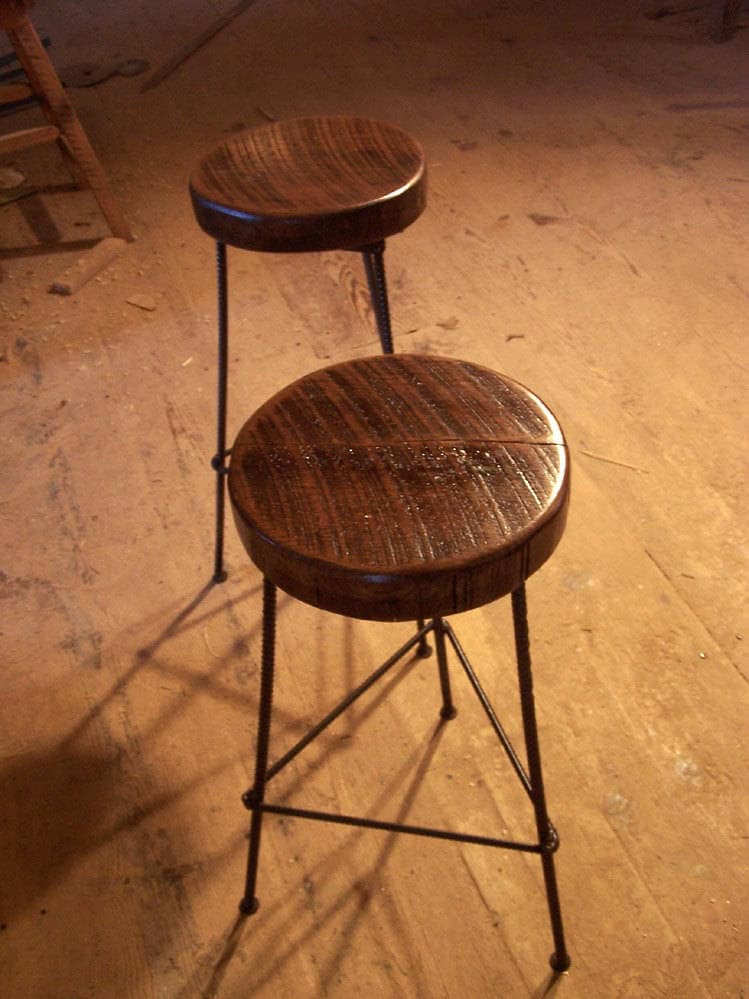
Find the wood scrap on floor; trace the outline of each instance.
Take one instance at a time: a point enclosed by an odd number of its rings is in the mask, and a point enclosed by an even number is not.
[[[115,259],[121,255],[127,245],[125,240],[115,237],[109,237],[102,240],[85,256],[78,259],[72,266],[67,268],[58,278],[54,280],[48,289],[50,293],[65,296],[73,295],[111,263]]]

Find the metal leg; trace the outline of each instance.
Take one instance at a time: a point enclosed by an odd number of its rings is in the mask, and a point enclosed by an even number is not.
[[[428,642],[427,643],[426,635],[422,635],[417,648],[417,655],[421,658],[427,658],[432,654],[432,649]],[[421,618],[417,620],[417,631],[421,631],[425,626],[425,620]]]
[[[523,584],[512,593],[512,607],[522,715],[532,799],[534,809],[539,842],[543,847],[541,855],[546,892],[555,950],[550,959],[550,964],[555,971],[562,972],[570,967],[570,958],[566,949],[558,890],[553,859],[553,851],[557,845],[557,839],[549,821],[546,806],[535,712],[529,643],[525,589]]]
[[[452,698],[445,639],[449,638],[506,750],[533,804],[537,836],[536,843],[479,836],[472,833],[387,822],[354,815],[343,815],[265,802],[266,786],[272,778],[318,736],[334,720],[416,645],[423,636],[415,635],[271,767],[268,763],[274,678],[276,611],[276,587],[266,578],[264,582],[262,663],[254,783],[241,798],[252,815],[249,837],[245,891],[239,907],[244,915],[254,914],[259,908],[256,889],[263,814],[269,813],[467,843],[538,854],[541,858],[555,951],[549,961],[557,974],[566,971],[571,963],[566,947],[553,856],[559,844],[558,836],[549,819],[546,807],[535,713],[529,645],[525,591],[523,585],[512,593],[512,603],[519,686],[528,766],[527,774],[509,743],[448,622],[437,616],[427,627],[434,631],[442,699],[441,717],[448,719],[457,714]]]
[[[443,703],[440,713],[441,717],[447,720],[455,718],[457,714],[452,698],[450,681],[448,669],[445,642],[445,627],[442,618],[434,618],[434,630],[437,653],[437,659]]]
[[[223,582],[227,577],[223,562],[225,505],[226,445],[227,378],[228,366],[228,321],[226,244],[216,242],[218,309],[218,380],[217,403],[217,449],[211,463],[216,473],[215,528],[214,567],[213,581],[217,583]]]
[[[392,336],[384,264],[385,241],[363,249],[362,254],[376,321],[383,354],[393,354]]]
[[[259,902],[255,894],[261,835],[262,812],[267,774],[268,749],[270,736],[274,673],[275,647],[276,598],[276,586],[266,578],[264,582],[263,599],[263,631],[262,664],[255,770],[253,786],[242,797],[243,802],[252,814],[249,842],[245,892],[239,906],[240,911],[248,916],[258,910]]]

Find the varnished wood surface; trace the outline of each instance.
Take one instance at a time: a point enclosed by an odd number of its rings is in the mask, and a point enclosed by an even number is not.
[[[528,389],[483,367],[454,359],[409,355],[358,359],[312,373],[274,396],[244,425],[233,450],[228,481],[238,529],[253,560],[279,587],[310,604],[351,616],[376,620],[401,620],[453,613],[481,606],[514,589],[546,560],[562,536],[568,501],[568,461],[561,429],[546,407]]]
[[[426,193],[426,168],[420,144],[396,126],[360,117],[333,116],[291,119],[261,126],[231,137],[208,154],[198,165],[190,180],[191,198],[198,222],[216,240],[246,249],[283,252],[348,248],[357,249],[389,237],[412,223],[424,209]]]

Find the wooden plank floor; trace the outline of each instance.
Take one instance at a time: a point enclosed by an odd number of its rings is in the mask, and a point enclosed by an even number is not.
[[[615,5],[506,3],[277,0],[256,4],[152,92],[123,77],[71,95],[139,237],[120,259],[69,300],[46,294],[47,285],[105,229],[89,194],[45,194],[0,207],[0,434],[3,446],[0,705],[0,990],[7,999],[107,997],[528,997],[735,997],[747,994],[745,491],[747,258],[747,30],[720,47],[709,42],[708,7],[650,19],[636,0]],[[227,584],[210,588],[215,346],[213,247],[194,225],[185,186],[194,159],[230,131],[274,117],[339,111],[392,120],[423,141],[431,167],[428,212],[389,246],[387,258],[397,347],[460,356],[500,369],[533,387],[559,415],[573,449],[573,511],[562,547],[528,586],[537,698],[551,812],[562,838],[558,867],[573,968],[557,982],[549,979],[550,940],[537,858],[271,818],[266,823],[258,916],[237,921],[248,821],[238,796],[248,786],[258,682],[260,581],[229,528]],[[530,834],[531,820],[467,688],[457,684],[458,719],[439,728],[435,660],[406,666],[279,777],[278,794],[292,802],[512,835]],[[312,367],[377,349],[360,260],[343,252],[292,258],[231,252],[231,434],[259,401]],[[408,629],[334,619],[282,598],[275,747],[286,745],[338,695],[391,652]],[[229,0],[60,4],[52,1],[33,10],[59,65],[121,56],[161,63],[234,4]],[[516,735],[509,606],[500,604],[458,618],[454,624]],[[56,151],[32,150],[9,161],[39,185],[63,178]],[[153,312],[127,303],[135,295],[152,297]],[[37,121],[28,110],[11,127]]]

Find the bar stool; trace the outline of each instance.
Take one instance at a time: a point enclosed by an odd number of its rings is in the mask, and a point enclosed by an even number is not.
[[[218,394],[217,449],[211,465],[216,470],[216,511],[214,581],[224,581],[223,548],[225,480],[228,338],[227,271],[226,245],[263,252],[295,253],[342,249],[362,253],[383,353],[393,352],[384,266],[385,240],[410,225],[424,211],[426,192],[426,168],[422,149],[410,136],[395,126],[359,117],[335,116],[293,119],[264,125],[232,136],[205,156],[190,177],[190,190],[195,216],[202,229],[217,241],[218,301]]]
[[[558,972],[569,967],[554,865],[559,839],[547,813],[535,716],[524,583],[553,553],[565,526],[569,489],[568,454],[561,428],[545,405],[527,389],[504,376],[469,362],[431,356],[398,354],[351,360],[310,373],[273,396],[244,424],[232,449],[228,482],[236,526],[248,554],[264,576],[262,667],[254,782],[242,799],[252,814],[245,889],[239,910],[250,915],[258,909],[256,891],[262,820],[266,812],[539,854],[541,859],[554,944],[551,965]],[[533,808],[538,841],[524,842],[274,804],[265,798],[271,780],[358,698],[430,634],[434,634],[443,720],[455,717],[446,647],[449,642]],[[314,607],[355,618],[376,621],[429,620],[401,648],[274,763],[268,764],[274,678],[276,587]],[[446,616],[484,605],[511,593],[520,700],[528,769],[522,764]]]

